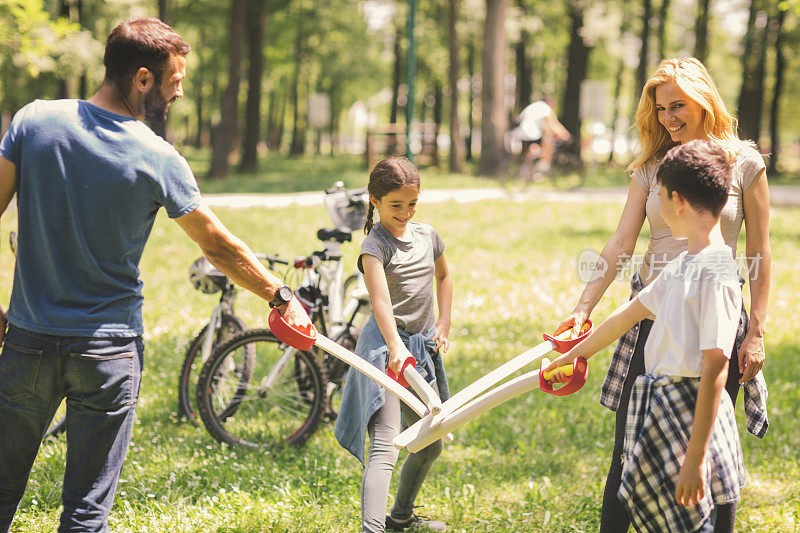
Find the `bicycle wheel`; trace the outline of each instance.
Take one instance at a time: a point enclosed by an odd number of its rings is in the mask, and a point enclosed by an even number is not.
[[[282,344],[266,329],[253,329],[235,335],[216,348],[200,372],[197,393],[198,412],[210,434],[219,442],[237,446],[268,448],[287,444],[300,447],[317,429],[323,410],[323,378],[312,353],[294,350]],[[248,372],[246,352],[250,348],[255,354],[252,367]]]
[[[45,433],[44,438],[51,437],[56,437],[66,429],[66,400],[63,400],[58,408],[50,425]]]
[[[201,360],[202,348],[208,326],[207,324],[193,340],[186,352],[179,375],[178,391],[179,415],[184,417],[192,423],[197,424],[197,415],[193,403],[196,397],[196,389],[197,377],[203,364]],[[223,312],[221,319],[221,325],[216,334],[212,345],[212,349],[231,336],[247,329],[247,325],[242,319],[235,315]],[[247,348],[250,352],[249,356],[251,361],[255,356],[253,349]]]

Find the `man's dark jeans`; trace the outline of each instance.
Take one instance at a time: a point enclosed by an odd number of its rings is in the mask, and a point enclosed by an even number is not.
[[[67,398],[67,460],[62,497],[63,509],[59,531],[108,531],[107,520],[131,437],[139,391],[144,350],[142,338],[98,338],[53,336],[35,333],[10,325],[0,357],[0,533],[7,532],[22,496],[42,438],[63,398]]]

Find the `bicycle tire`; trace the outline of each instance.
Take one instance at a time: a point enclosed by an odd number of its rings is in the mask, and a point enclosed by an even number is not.
[[[196,409],[193,402],[196,397],[196,382],[203,362],[199,360],[208,326],[207,323],[192,341],[186,352],[179,375],[178,390],[178,414],[193,424],[198,425]],[[229,313],[223,313],[221,317],[221,325],[213,342],[212,349],[231,336],[235,334],[248,329],[246,322],[236,315]],[[253,359],[255,355],[253,351],[250,355]]]
[[[273,448],[285,445],[302,446],[318,427],[324,408],[323,376],[312,352],[294,351],[294,361],[286,361],[272,386],[267,387],[264,383],[287,348],[267,329],[253,329],[236,334],[217,347],[202,368],[198,382],[197,399],[198,412],[207,430],[217,441],[231,445],[255,448]],[[238,369],[246,365],[246,358],[243,354],[249,345],[256,354],[248,377],[237,373]],[[235,374],[234,380],[227,377],[232,370]]]

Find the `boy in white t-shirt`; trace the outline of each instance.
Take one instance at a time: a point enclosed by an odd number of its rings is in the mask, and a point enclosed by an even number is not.
[[[736,264],[720,232],[719,215],[727,199],[732,167],[724,151],[709,141],[697,140],[670,149],[658,169],[660,211],[675,237],[688,240],[688,250],[667,265],[657,278],[631,300],[616,310],[583,342],[551,363],[549,371],[580,356],[588,358],[614,341],[636,323],[652,315],[656,315],[645,349],[645,373],[636,380],[631,396],[624,443],[622,483],[617,497],[625,504],[635,530],[653,532],[714,531],[714,505],[738,501],[745,482],[743,459],[731,402],[727,394],[722,394],[740,315],[742,299]],[[566,376],[557,372],[554,381],[566,381]]]

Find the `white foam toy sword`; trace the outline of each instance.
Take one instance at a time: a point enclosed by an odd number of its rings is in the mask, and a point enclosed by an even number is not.
[[[319,333],[311,323],[307,328],[298,328],[289,324],[277,310],[272,309],[268,321],[270,330],[280,341],[301,351],[306,351],[315,345],[351,366],[396,395],[421,417],[441,411],[442,404],[437,394],[415,369],[416,361],[412,355],[402,363],[400,376],[390,370],[388,375],[354,353]],[[446,433],[442,435],[447,442],[453,441],[453,436]],[[407,389],[409,384],[422,401]]]
[[[587,321],[581,329],[581,334],[570,340],[568,331],[557,337],[545,334],[545,341],[514,358],[480,378],[454,395],[442,405],[441,411],[437,414],[426,415],[395,438],[394,443],[397,448],[407,447],[410,451],[415,452],[448,433],[495,407],[525,392],[539,388],[545,392],[560,396],[571,394],[582,387],[588,375],[588,365],[585,359],[579,357],[571,364],[557,368],[572,378],[565,386],[554,390],[550,383],[551,375],[540,372],[551,363],[544,358],[539,369],[520,376],[498,386],[499,383],[519,370],[553,350],[565,353],[588,336],[592,328],[592,321]]]

